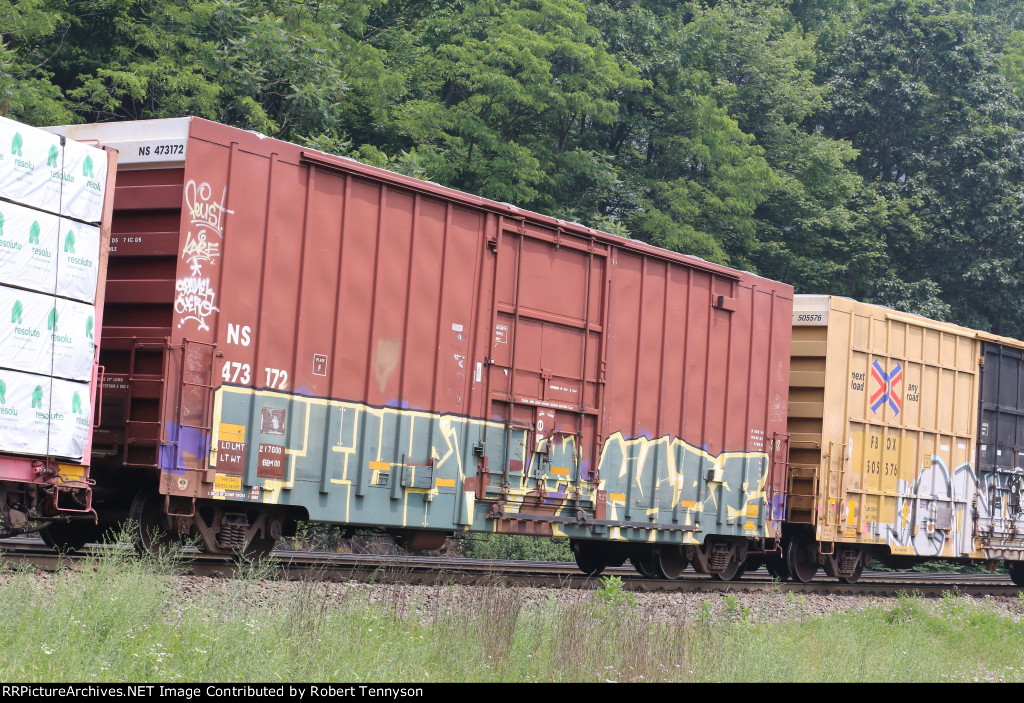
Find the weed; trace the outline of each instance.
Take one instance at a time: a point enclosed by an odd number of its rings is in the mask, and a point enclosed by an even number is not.
[[[272,556],[265,556],[253,560],[240,557],[236,559],[235,578],[245,581],[263,581],[280,579],[281,565],[279,560]]]
[[[711,603],[707,601],[702,601],[699,606],[697,616],[698,623],[701,627],[710,629],[713,617],[713,607]]]
[[[624,608],[633,607],[637,604],[636,596],[624,588],[622,578],[618,576],[603,576],[600,581],[602,583],[596,592],[597,597],[607,606],[614,608]]]
[[[498,534],[489,534],[461,540],[461,548],[466,557],[481,559],[506,559],[526,561],[549,561],[572,562],[574,558],[567,539],[561,538],[541,538],[530,536]]]
[[[724,597],[726,612],[730,619],[746,621],[750,619],[751,610],[749,607],[743,606],[738,596],[734,594],[728,593]]]
[[[920,614],[918,605],[913,599],[903,594],[898,594],[896,604],[888,613],[888,621],[891,625],[911,623],[916,618],[914,617]]]

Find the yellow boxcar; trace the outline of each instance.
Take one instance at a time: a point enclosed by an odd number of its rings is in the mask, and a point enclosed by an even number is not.
[[[895,565],[908,565],[925,558],[976,560],[987,558],[976,542],[978,479],[975,470],[978,435],[982,339],[999,339],[970,329],[840,297],[795,296],[789,411],[789,471],[783,556],[773,567],[801,581],[810,580],[819,568],[845,581],[855,581],[871,555]]]

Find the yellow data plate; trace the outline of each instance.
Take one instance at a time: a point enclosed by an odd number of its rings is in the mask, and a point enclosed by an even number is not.
[[[242,477],[223,474],[215,474],[214,490],[223,491],[240,491],[242,488]]]

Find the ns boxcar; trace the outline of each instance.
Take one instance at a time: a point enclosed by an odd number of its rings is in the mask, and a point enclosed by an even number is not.
[[[132,515],[150,540],[150,528],[199,538],[206,551],[266,550],[299,519],[384,528],[414,549],[439,546],[447,535],[468,531],[568,536],[583,571],[593,573],[631,557],[641,572],[672,577],[688,565],[729,578],[754,554],[778,548],[786,477],[785,442],[792,304],[790,286],[199,118],[58,127],[64,135],[120,150],[101,355],[106,374],[93,460],[101,522]]]

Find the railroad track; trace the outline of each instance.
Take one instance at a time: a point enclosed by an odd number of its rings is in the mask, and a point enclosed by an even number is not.
[[[348,581],[426,585],[504,585],[567,588],[595,588],[601,579],[582,576],[574,563],[468,559],[464,558],[352,554],[274,550],[272,563],[255,566],[185,548],[172,563],[183,573],[214,578],[233,578],[255,569],[267,575],[293,580]],[[857,584],[844,584],[822,575],[810,583],[777,582],[764,569],[750,572],[735,581],[718,581],[708,576],[689,571],[677,580],[647,579],[627,566],[605,570],[605,575],[620,577],[627,590],[654,592],[784,592],[821,594],[893,596],[899,594],[915,594],[931,598],[952,591],[974,596],[1015,596],[1024,591],[1003,574],[971,574],[865,571]],[[58,555],[40,541],[31,539],[0,540],[0,562],[10,566],[27,564],[42,570],[55,570],[84,560],[114,553],[129,557],[134,553],[128,545],[88,545],[79,555]]]

